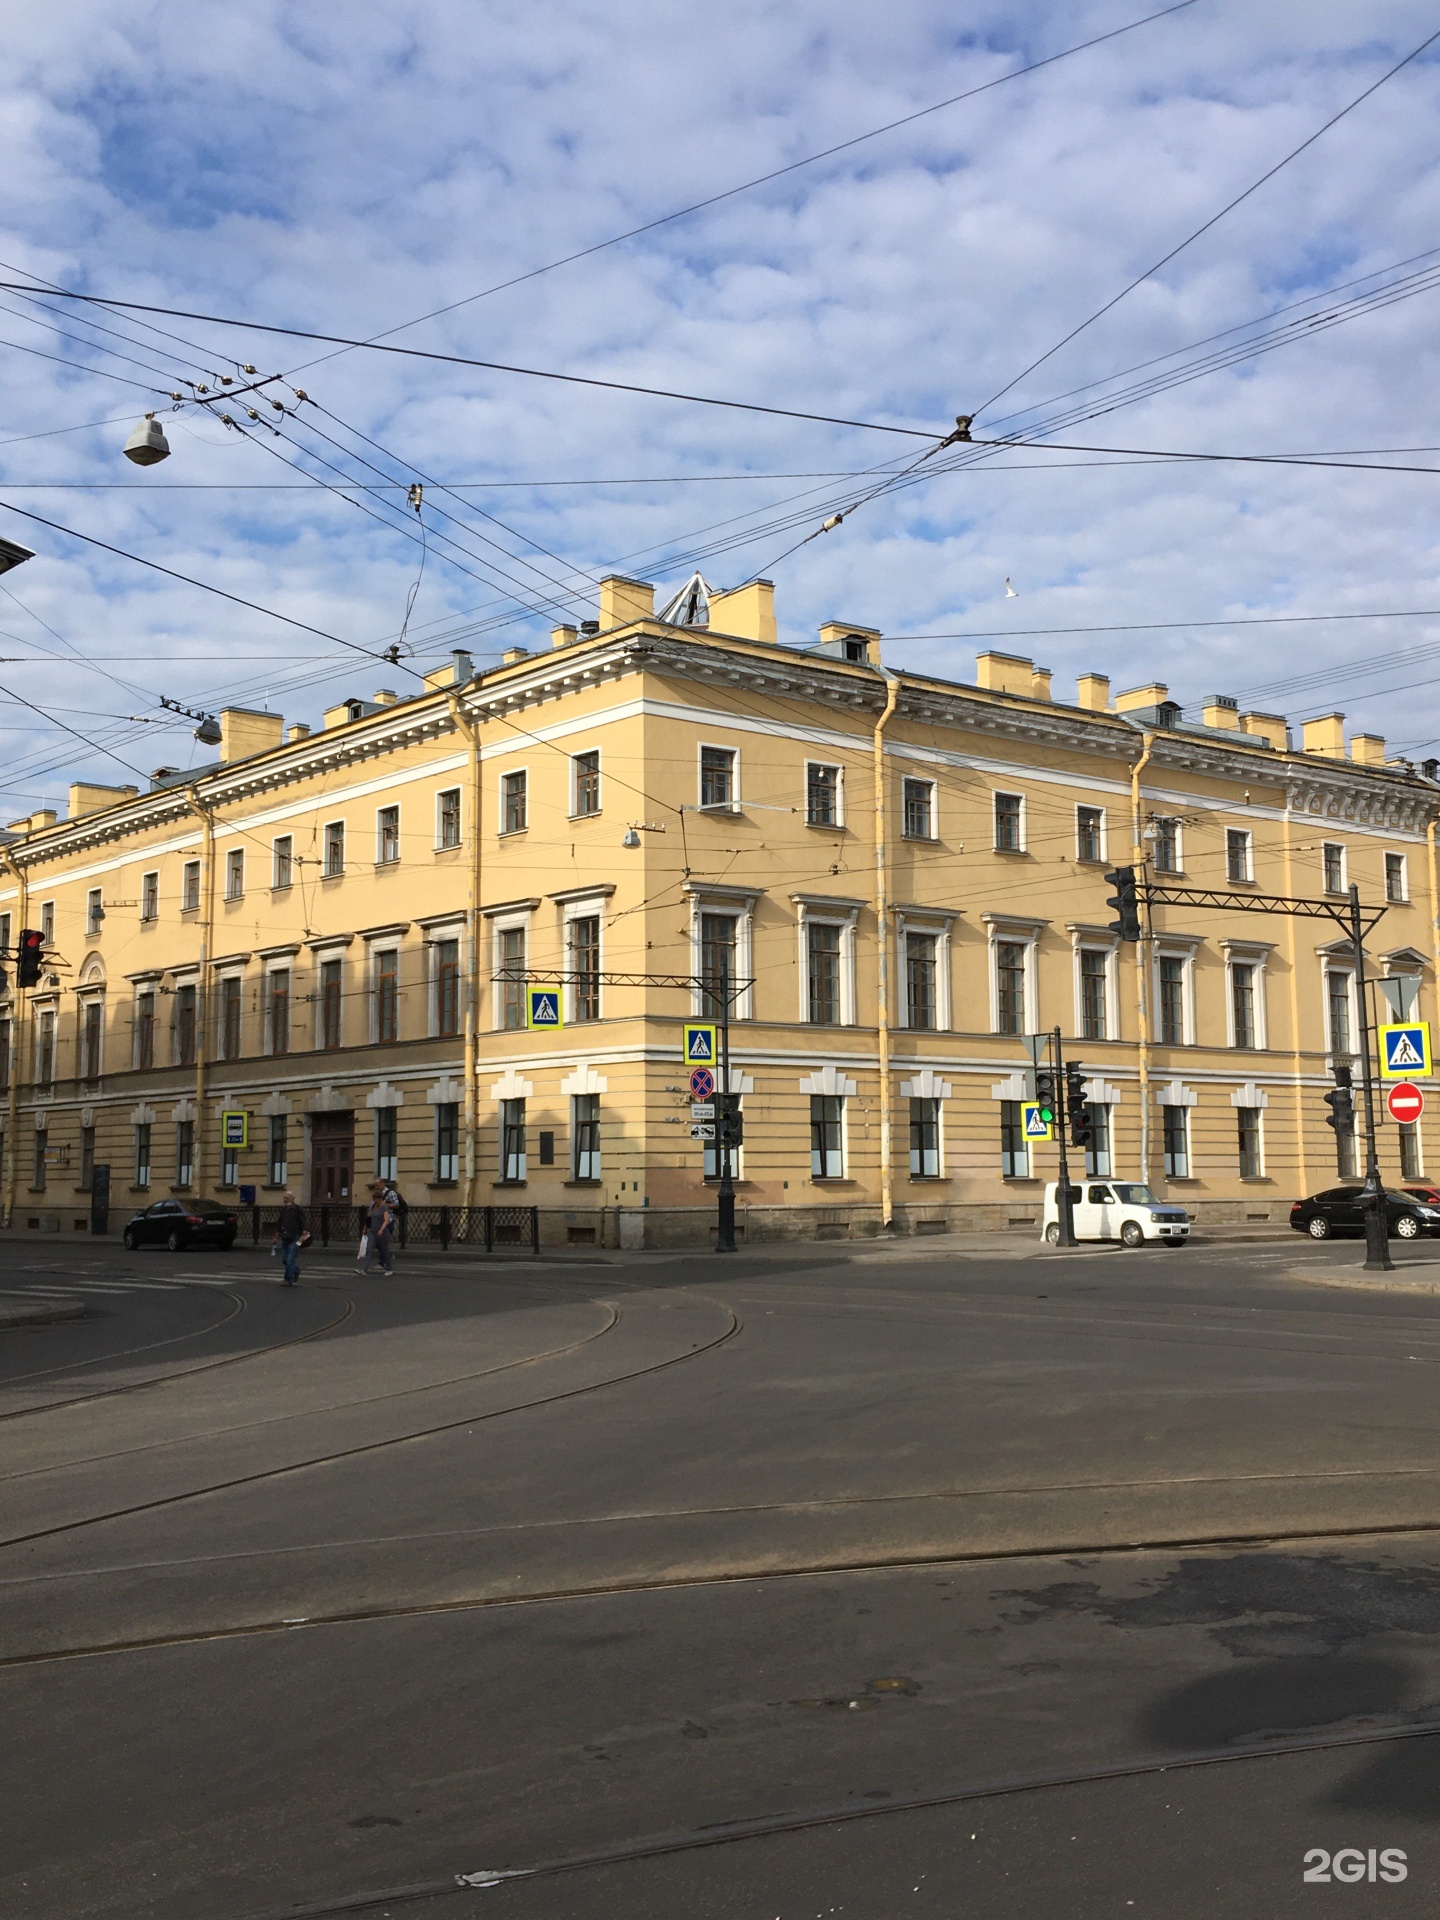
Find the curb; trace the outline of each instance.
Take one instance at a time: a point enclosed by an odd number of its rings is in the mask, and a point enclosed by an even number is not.
[[[10,1328],[53,1323],[83,1318],[88,1316],[90,1309],[85,1303],[79,1303],[72,1305],[59,1305],[31,1308],[21,1307],[13,1309],[0,1305],[0,1333]]]

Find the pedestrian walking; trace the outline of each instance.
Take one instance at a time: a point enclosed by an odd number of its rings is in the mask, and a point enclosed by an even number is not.
[[[283,1285],[291,1286],[297,1285],[299,1274],[298,1258],[303,1245],[308,1242],[309,1236],[305,1214],[296,1201],[293,1192],[287,1188],[283,1193],[274,1244],[280,1249],[284,1264]]]
[[[391,1234],[395,1220],[395,1215],[383,1184],[376,1180],[371,1186],[371,1198],[365,1232],[365,1250],[363,1260],[357,1264],[361,1273],[370,1273],[377,1255],[384,1275],[394,1275],[391,1245]]]

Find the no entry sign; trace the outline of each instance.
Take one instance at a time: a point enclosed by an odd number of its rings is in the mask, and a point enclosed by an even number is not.
[[[1420,1089],[1413,1083],[1407,1081],[1398,1083],[1390,1088],[1387,1095],[1387,1106],[1392,1118],[1401,1123],[1414,1123],[1421,1116],[1424,1106],[1424,1097]]]

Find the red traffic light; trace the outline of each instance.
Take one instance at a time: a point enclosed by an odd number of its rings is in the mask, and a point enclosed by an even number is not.
[[[17,985],[22,988],[35,986],[39,982],[43,945],[43,935],[39,930],[25,929],[20,934],[17,952]]]

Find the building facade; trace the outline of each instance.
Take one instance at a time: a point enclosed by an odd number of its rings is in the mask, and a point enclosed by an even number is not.
[[[1241,907],[1240,899],[1294,895],[1342,905],[1351,880],[1385,914],[1366,943],[1370,970],[1421,976],[1421,1014],[1435,1017],[1437,783],[1328,716],[1292,745],[1285,721],[1216,696],[1192,724],[1158,684],[1112,697],[1103,676],[1082,676],[1074,703],[1053,699],[1049,674],[1016,655],[982,654],[975,685],[889,668],[875,630],[832,622],[808,651],[778,646],[769,584],[714,594],[698,578],[657,617],[650,585],[607,578],[595,631],[559,627],[547,652],[512,651],[482,676],[459,654],[407,694],[342,701],[314,732],[264,712],[226,711],[219,761],[139,790],[76,785],[68,813],[14,822],[0,850],[0,934],[40,928],[48,954],[38,988],[0,1001],[6,1120],[0,1169],[7,1222],[85,1225],[92,1166],[108,1164],[115,1211],[174,1193],[347,1203],[378,1173],[414,1203],[540,1205],[550,1238],[702,1244],[714,1212],[714,1150],[691,1138],[681,1028],[731,995],[731,1086],[743,1099],[737,1220],[749,1238],[1035,1224],[1057,1151],[1022,1136],[1026,1036],[1059,1026],[1100,1117],[1088,1171],[1140,1179],[1207,1218],[1282,1218],[1291,1200],[1354,1171],[1356,1149],[1324,1124],[1332,1064],[1359,1047],[1353,959],[1338,923]],[[1105,869],[1137,858],[1163,883],[1226,891],[1228,904],[1156,907],[1147,939],[1122,946],[1111,933]],[[1387,1181],[1427,1168],[1427,1115],[1415,1129],[1381,1129]],[[527,1027],[527,988],[550,982],[564,1025]],[[221,1113],[247,1115],[244,1145],[222,1139]]]

